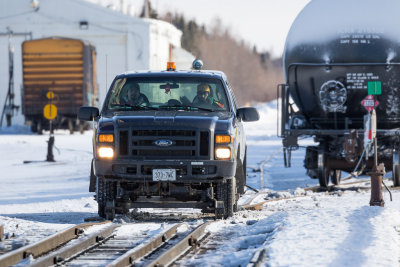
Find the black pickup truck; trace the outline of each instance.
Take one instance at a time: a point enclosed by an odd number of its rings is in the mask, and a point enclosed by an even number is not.
[[[106,97],[100,113],[97,107],[80,107],[78,114],[79,120],[94,121],[93,158],[89,192],[96,192],[96,199],[98,203],[98,212],[101,217],[112,219],[117,214],[127,213],[131,208],[197,208],[206,213],[215,213],[216,218],[228,218],[237,208],[237,201],[246,184],[246,142],[242,121],[258,121],[259,115],[256,109],[251,107],[237,108],[235,97],[224,73],[217,71],[194,70],[176,71],[173,67],[166,71],[129,72],[116,76]]]

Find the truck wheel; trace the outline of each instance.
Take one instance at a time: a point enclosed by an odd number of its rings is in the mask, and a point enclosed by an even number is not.
[[[97,180],[96,193],[97,191],[96,197],[98,204],[98,214],[99,216],[108,220],[113,220],[115,216],[115,183],[113,182],[106,181],[102,178],[98,178]]]
[[[236,170],[236,174],[235,174],[237,185],[237,190],[240,195],[243,195],[245,192],[245,188],[247,181],[247,176],[246,172],[247,164],[247,154],[245,151],[245,154],[244,159],[242,163],[238,160],[238,164]]]
[[[105,184],[106,193],[105,218],[112,221],[114,219],[115,215],[115,191],[116,193],[115,186],[116,185],[114,182],[106,181]]]
[[[228,179],[226,184],[227,188],[226,205],[225,214],[225,218],[227,218],[233,216],[235,211],[237,211],[236,194],[236,179],[234,176],[232,179]]]
[[[92,159],[90,174],[89,193],[90,192],[96,192],[96,176],[94,174],[93,164],[93,160]]]
[[[236,173],[235,175],[237,186],[238,193],[242,195],[245,191],[245,180],[244,167],[240,161],[238,161],[236,169]]]
[[[105,187],[104,179],[97,177],[96,190],[96,200],[98,204],[98,215],[103,218],[105,218],[105,208],[106,204]]]
[[[234,211],[238,210],[237,209],[236,196],[236,180],[234,176],[233,178],[229,179],[227,179],[225,183],[222,182],[218,185],[217,190],[217,200],[222,201],[223,201],[224,205],[224,207],[220,209],[215,208],[215,215],[216,219],[228,218],[229,217],[233,216]]]

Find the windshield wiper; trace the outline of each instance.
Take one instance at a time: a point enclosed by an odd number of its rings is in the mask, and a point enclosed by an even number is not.
[[[113,107],[126,108],[124,109],[128,108],[132,110],[158,110],[158,108],[150,106],[133,105],[129,104],[112,104],[111,107]]]
[[[188,110],[192,110],[190,109],[196,108],[189,105],[177,104],[173,104],[175,105],[164,105],[159,107],[162,108],[174,108]]]
[[[193,107],[196,108],[199,110],[213,112],[216,110],[207,108],[200,107]]]
[[[172,105],[160,106],[160,108],[176,108],[186,110],[202,110],[211,112],[215,111],[213,109],[209,109],[196,106],[187,105],[181,104],[174,104],[176,105]]]

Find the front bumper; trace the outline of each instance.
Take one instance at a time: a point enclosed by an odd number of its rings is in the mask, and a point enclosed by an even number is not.
[[[107,179],[117,179],[120,181],[134,182],[132,181],[143,182],[148,182],[153,181],[152,172],[153,169],[176,169],[176,182],[196,182],[209,181],[214,178],[225,177],[232,177],[235,175],[236,165],[236,161],[208,160],[131,160],[127,159],[109,160],[94,159],[94,167],[95,175],[99,177],[103,177]]]

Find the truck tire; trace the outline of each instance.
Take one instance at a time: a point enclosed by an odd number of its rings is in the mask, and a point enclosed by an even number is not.
[[[237,164],[235,178],[236,178],[237,190],[240,195],[244,194],[245,190],[245,183],[244,179],[243,166],[241,162],[239,160]]]
[[[217,200],[222,201],[223,201],[224,205],[224,207],[220,209],[215,208],[215,215],[216,219],[219,219],[231,217],[237,209],[236,196],[236,181],[235,177],[233,177],[229,179],[226,179],[226,182],[222,182],[218,185],[217,190]]]
[[[97,180],[95,175],[94,174],[93,161],[92,159],[90,174],[89,193],[90,192],[96,192],[96,180]]]
[[[232,217],[237,210],[236,193],[236,178],[234,177],[231,179],[227,180],[227,191],[226,204],[227,202],[226,209],[225,218]]]
[[[96,190],[96,200],[98,204],[98,215],[103,218],[105,218],[105,209],[106,203],[105,190],[105,186],[104,179],[97,177]]]
[[[238,159],[237,167],[236,168],[236,172],[235,176],[237,185],[237,190],[240,195],[242,195],[245,193],[246,179],[246,161],[247,155],[245,154],[244,158],[243,163]]]
[[[108,207],[109,203],[115,203],[115,184],[114,182],[106,181],[102,178],[98,178],[97,180],[98,182],[96,187],[97,191],[96,197],[98,204],[98,215],[103,218],[109,220],[113,220],[115,216],[115,205],[109,206]]]

